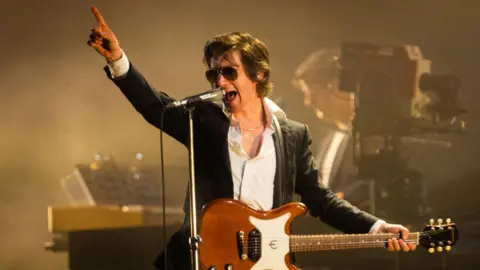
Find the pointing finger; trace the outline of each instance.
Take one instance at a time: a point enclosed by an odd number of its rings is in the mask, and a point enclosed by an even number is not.
[[[91,9],[91,10],[95,17],[98,24],[98,25],[105,26],[106,26],[106,23],[103,17],[98,9],[94,5]]]

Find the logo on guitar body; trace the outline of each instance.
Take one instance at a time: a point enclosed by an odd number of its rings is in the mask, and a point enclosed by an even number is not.
[[[272,240],[271,242],[270,240],[269,246],[273,249],[277,249],[277,240]]]

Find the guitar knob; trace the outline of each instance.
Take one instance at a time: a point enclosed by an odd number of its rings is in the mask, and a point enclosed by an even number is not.
[[[231,265],[226,265],[225,270],[232,270],[233,268],[233,266]]]
[[[216,270],[216,267],[214,266],[212,266],[207,269],[211,270]]]
[[[451,250],[451,246],[446,246],[445,249],[447,252]]]
[[[435,249],[433,248],[429,248],[428,251],[430,253],[434,253],[435,251]]]
[[[437,246],[437,251],[440,252],[444,251],[443,250],[443,248],[439,246],[438,248]]]

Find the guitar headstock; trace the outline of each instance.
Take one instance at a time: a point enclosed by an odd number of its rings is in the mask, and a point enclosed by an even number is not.
[[[442,219],[438,219],[436,224],[432,218],[429,223],[420,234],[419,241],[420,245],[428,249],[429,253],[439,252],[446,251],[450,251],[452,246],[458,241],[458,230],[454,222],[453,224],[450,219],[446,219],[446,221],[444,224]]]

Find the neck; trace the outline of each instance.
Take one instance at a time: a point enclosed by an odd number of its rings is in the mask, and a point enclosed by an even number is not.
[[[242,109],[236,112],[233,112],[233,116],[240,122],[246,122],[254,124],[260,124],[265,122],[263,103],[261,99],[259,98],[255,98],[250,102],[244,105]]]
[[[344,235],[340,234],[336,235],[296,235],[290,236],[290,251],[293,252],[319,251],[326,250],[349,249],[382,247],[386,247],[386,240],[393,237],[399,238],[399,234],[392,234],[348,234]],[[406,242],[418,244],[419,238],[419,233],[410,233]]]

